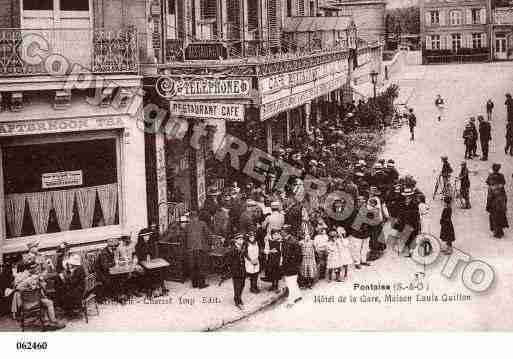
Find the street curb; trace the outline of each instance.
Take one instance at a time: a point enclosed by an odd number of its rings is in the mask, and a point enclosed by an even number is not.
[[[285,297],[286,291],[282,289],[280,293],[272,296],[268,299],[264,301],[256,307],[246,311],[242,311],[238,314],[232,317],[227,319],[223,319],[216,323],[208,325],[198,331],[204,332],[208,332],[215,331],[221,329],[226,326],[232,324],[248,317],[259,312],[268,307],[276,303],[281,299]]]

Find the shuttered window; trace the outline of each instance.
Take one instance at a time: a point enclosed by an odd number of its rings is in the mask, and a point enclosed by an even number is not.
[[[267,13],[268,23],[269,45],[272,48],[280,48],[281,46],[281,11],[281,0],[267,0]]]

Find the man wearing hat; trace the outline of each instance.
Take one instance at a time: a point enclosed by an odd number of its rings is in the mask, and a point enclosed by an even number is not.
[[[479,137],[481,145],[482,151],[482,156],[481,160],[483,161],[487,161],[488,159],[489,146],[489,142],[491,139],[491,126],[489,121],[487,120],[482,116],[478,116],[479,126]]]
[[[110,274],[110,268],[115,267],[115,254],[116,250],[119,245],[119,242],[117,238],[107,238],[107,246],[102,249],[99,254],[95,264],[95,270],[98,281],[101,282],[101,289],[99,297],[99,301],[103,301],[108,298],[112,298],[117,295],[115,288],[115,284]]]
[[[210,231],[206,223],[200,220],[197,211],[191,211],[190,216],[190,222],[185,231],[187,255],[191,279],[193,288],[203,289],[209,286],[205,282],[205,267],[207,263],[207,257],[206,252],[209,247],[209,239]]]
[[[458,178],[460,181],[460,194],[462,198],[465,202],[463,206],[463,209],[470,209],[471,207],[469,198],[470,188],[470,184],[469,173],[466,162],[464,160],[461,164],[461,169]]]
[[[472,127],[470,123],[467,123],[463,132],[463,136],[465,148],[465,159],[471,159],[472,157],[472,152],[473,134]]]
[[[285,218],[283,214],[280,209],[281,205],[279,201],[274,201],[272,202],[271,203],[271,214],[267,217],[263,223],[263,226],[268,230],[266,231],[270,234],[273,230],[280,230],[284,224],[285,220]]]
[[[54,271],[54,265],[52,261],[48,258],[43,255],[39,252],[39,241],[34,241],[27,244],[28,253],[25,254],[23,258],[25,261],[32,260],[38,265],[41,272],[43,274]]]
[[[488,186],[488,194],[487,198],[486,209],[489,214],[489,219],[490,229],[493,233],[495,238],[501,238],[505,235],[503,229],[510,227],[507,218],[507,196],[504,187],[505,183],[505,179],[503,174],[499,172],[501,167],[500,164],[495,163],[492,167],[492,172],[487,178],[486,183]]]
[[[476,126],[476,121],[475,117],[471,117],[470,119],[470,123],[471,127],[472,135],[471,147],[472,157],[476,157],[477,155],[476,150],[477,152],[477,143],[479,134]]]
[[[42,296],[38,303],[33,303],[34,305],[41,304],[45,309],[47,317],[49,321],[49,326],[54,329],[62,329],[66,325],[58,321],[57,321],[55,313],[54,304],[52,300],[46,297],[45,293],[46,283],[43,278],[44,278],[40,270],[40,267],[33,257],[26,258],[25,269],[23,272],[17,274],[14,280],[14,284],[16,291],[13,300],[13,313],[17,313],[23,304],[29,307],[31,303],[22,303],[22,299],[21,293],[25,291],[41,290]]]
[[[289,233],[291,226],[286,224],[282,228],[283,243],[282,252],[283,259],[282,264],[282,271],[288,290],[287,307],[291,307],[298,301],[302,299],[297,280],[302,260],[302,253],[301,248],[296,238]]]
[[[67,262],[67,270],[59,275],[63,284],[62,291],[58,292],[57,295],[59,305],[63,308],[65,312],[70,313],[75,309],[79,309],[84,291],[85,285],[85,271],[82,265],[81,257],[77,254],[72,254]]]
[[[513,101],[512,97],[510,93],[506,93],[505,98],[506,96],[505,107],[506,105],[507,115],[507,122],[513,122]]]
[[[421,219],[420,214],[418,203],[415,198],[415,193],[414,189],[410,188],[405,188],[402,194],[405,199],[399,211],[398,228],[400,231],[404,231],[406,227],[410,234],[404,244],[404,252],[406,253],[406,257],[411,257],[411,245],[414,241],[420,230]]]
[[[417,124],[417,120],[412,107],[409,109],[408,118],[408,124],[410,131],[411,136],[410,139],[412,142],[415,139],[414,130]]]
[[[392,185],[398,181],[399,177],[399,173],[397,169],[395,167],[395,162],[392,158],[387,161],[386,169],[387,181],[388,184]]]

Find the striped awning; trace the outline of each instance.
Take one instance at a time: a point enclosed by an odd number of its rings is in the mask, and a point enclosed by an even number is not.
[[[287,17],[284,23],[283,32],[291,33],[298,32],[334,31],[340,31],[345,30],[351,25],[352,21],[351,17],[347,16],[338,16],[336,17]]]

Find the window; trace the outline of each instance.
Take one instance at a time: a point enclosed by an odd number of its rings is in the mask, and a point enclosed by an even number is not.
[[[63,11],[88,11],[89,9],[89,0],[60,0],[60,9]]]
[[[292,17],[292,0],[287,0],[286,7],[287,13],[287,17]]]
[[[440,15],[438,10],[433,10],[435,11],[430,11],[430,23],[433,24],[438,25],[440,22]]]
[[[452,41],[452,50],[456,52],[460,50],[461,48],[461,34],[453,34],[451,35]]]
[[[119,224],[119,212],[117,170],[117,144],[114,138],[95,140],[39,144],[3,147],[3,164],[5,200],[5,209],[7,228],[7,238],[13,238],[33,235],[77,230]]]
[[[309,16],[316,16],[315,4],[314,1],[311,1],[310,4],[310,9]]]
[[[431,49],[440,49],[441,46],[440,41],[440,35],[431,35]]]
[[[459,10],[454,10],[449,13],[450,15],[450,24],[453,25],[461,25],[462,23],[462,12]]]
[[[175,0],[168,0],[168,14],[170,15],[174,15],[175,13]]]
[[[480,11],[482,10],[478,9],[474,8],[475,9],[471,9],[472,24],[480,24],[481,22],[480,15]]]
[[[53,0],[24,0],[23,3],[23,10],[53,10]]]
[[[481,48],[483,47],[482,40],[482,34],[480,33],[473,33],[472,36],[472,47],[475,49]]]

